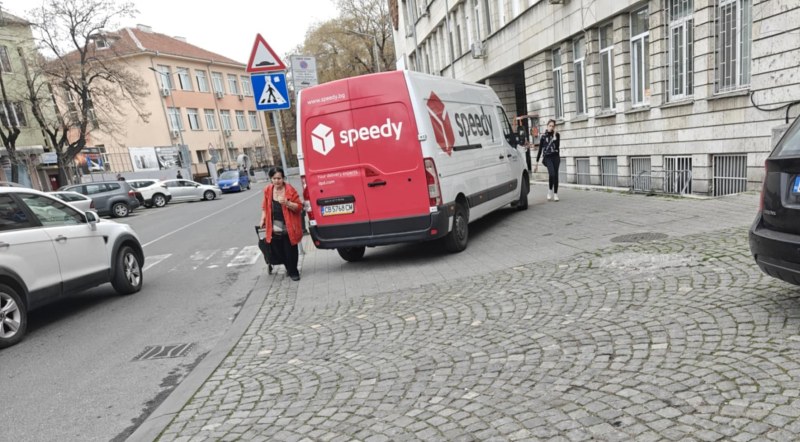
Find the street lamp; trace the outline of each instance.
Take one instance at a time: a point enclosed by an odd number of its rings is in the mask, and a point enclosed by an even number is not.
[[[377,36],[370,34],[363,33],[356,31],[349,30],[345,30],[346,33],[349,33],[363,36],[368,37],[373,39],[373,54],[375,66],[375,72],[381,72],[379,53],[379,48]]]
[[[182,160],[182,164],[188,162],[188,179],[193,181],[193,175],[191,158],[185,159],[182,159],[183,150],[185,144],[182,132],[180,119],[178,119],[178,127],[175,127],[179,134],[180,144],[178,154],[178,158]],[[170,73],[160,71],[152,67],[148,67],[148,69],[156,73],[169,77]],[[174,110],[175,106],[175,102],[171,92],[170,93],[171,106]],[[169,129],[169,122],[170,118],[169,114],[165,109],[165,114],[167,114],[168,124],[168,131]],[[165,82],[162,82],[162,88],[166,83],[166,79],[165,77]],[[170,138],[172,135],[170,132]]]

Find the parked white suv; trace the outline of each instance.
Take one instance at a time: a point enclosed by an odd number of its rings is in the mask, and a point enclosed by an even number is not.
[[[119,294],[132,294],[142,289],[144,254],[138,237],[130,226],[107,220],[100,220],[94,212],[82,212],[55,198],[37,190],[13,187],[0,187],[0,349],[19,343],[25,334],[29,311],[83,290],[110,282]]]
[[[130,184],[129,185],[141,193],[144,199],[144,203],[145,207],[163,207],[173,198],[167,186],[162,181],[155,179],[131,179],[126,181]]]

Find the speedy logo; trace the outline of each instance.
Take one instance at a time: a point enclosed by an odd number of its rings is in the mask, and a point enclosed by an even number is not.
[[[455,140],[453,129],[445,108],[444,104],[434,92],[431,92],[427,103],[429,114],[434,131],[435,138],[437,143],[444,152],[451,156]]]
[[[327,155],[333,148],[335,146],[333,132],[331,128],[323,124],[319,124],[311,131],[311,137],[313,150],[317,151],[323,155]]]

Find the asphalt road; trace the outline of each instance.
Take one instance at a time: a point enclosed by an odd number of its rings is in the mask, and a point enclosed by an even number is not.
[[[248,192],[228,194],[214,201],[171,204],[161,209],[141,209],[119,222],[130,224],[137,232],[145,248],[146,259],[143,291],[127,297],[117,295],[108,284],[30,314],[28,336],[19,345],[0,351],[0,421],[4,423],[0,441],[69,440],[94,441],[124,440],[214,346],[232,323],[265,268],[256,244],[254,227],[260,216],[261,183]],[[166,354],[145,351],[149,349],[173,350],[179,357],[149,358]]]

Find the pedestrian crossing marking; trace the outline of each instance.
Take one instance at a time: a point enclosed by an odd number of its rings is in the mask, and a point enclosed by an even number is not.
[[[286,103],[286,101],[280,92],[275,86],[272,82],[281,82],[283,77],[279,76],[267,76],[268,81],[266,82],[259,101],[259,105],[265,105],[270,104],[281,105]]]
[[[257,246],[247,246],[242,248],[238,255],[230,262],[226,265],[229,267],[245,265],[250,265],[254,264],[257,260],[261,258],[261,252]]]
[[[210,258],[216,253],[216,250],[202,250],[194,252],[190,257],[190,260],[193,264],[192,269],[197,270],[201,266]]]

